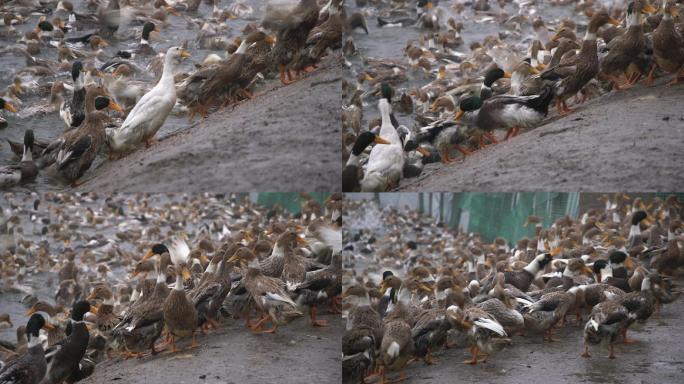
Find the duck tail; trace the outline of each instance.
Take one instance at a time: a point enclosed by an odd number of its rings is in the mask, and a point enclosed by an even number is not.
[[[389,22],[384,19],[380,17],[377,17],[378,26],[381,27],[389,23]]]

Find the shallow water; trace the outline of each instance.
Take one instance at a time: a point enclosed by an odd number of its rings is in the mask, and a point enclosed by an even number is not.
[[[189,17],[200,21],[211,17],[213,7],[203,2],[196,14],[185,12],[181,13],[181,17],[169,15],[165,24],[156,22],[161,32],[152,34],[151,43],[157,54],[187,39],[189,51],[193,55],[179,67],[179,71],[190,71],[195,63],[200,63],[210,52],[223,56],[223,52],[199,49],[195,41],[201,25],[191,25],[182,17]],[[8,127],[0,130],[0,164],[16,163],[18,160],[11,151],[5,139],[22,142],[25,128],[32,128],[37,139],[45,141],[56,139],[63,132],[65,125],[59,116],[58,111],[46,115],[33,117],[22,117],[21,110],[43,100],[36,96],[23,98],[23,106],[17,106],[20,110],[18,114],[2,114],[8,122]],[[252,6],[254,11],[248,18],[229,20],[225,22],[229,28],[225,34],[218,34],[228,41],[241,34],[242,29],[249,23],[259,22],[264,14],[267,2],[258,0],[241,0],[242,3]],[[23,56],[12,53],[0,55],[0,89],[4,90],[13,81],[16,71],[24,68],[26,64]],[[61,181],[46,172],[41,172],[35,182],[24,184],[13,188],[18,191],[47,190],[58,190],[69,189]],[[187,119],[184,113],[174,110],[156,135],[156,139],[162,139],[176,132],[194,127]],[[109,46],[104,49],[107,58],[113,57],[118,50],[133,49],[137,46],[139,38],[123,41],[109,40]],[[23,77],[24,83],[28,84],[32,81],[37,81],[39,85],[50,84],[56,80],[62,80],[70,84],[71,80],[68,71],[63,71],[54,76],[39,78]],[[35,28],[41,15],[37,14],[28,16],[23,24],[15,26],[20,35]],[[53,60],[57,59],[57,48],[42,46],[40,54],[34,57]],[[143,73],[130,78],[143,81],[151,88],[156,82],[152,73]],[[73,0],[74,8],[78,13],[92,13],[96,11],[86,9],[84,0]],[[18,37],[6,38],[0,37],[0,51],[7,47],[17,44]],[[143,69],[148,64],[152,56],[134,59],[135,63]],[[137,36],[140,36],[142,22],[134,26],[120,27],[119,31],[137,30]],[[77,37],[92,32],[92,30],[69,31],[66,37]],[[225,9],[237,0],[222,0],[219,4],[219,9]],[[91,170],[101,164],[102,160],[98,160],[92,165]],[[54,15],[47,15],[50,21]],[[103,63],[97,62],[98,67]],[[88,178],[88,173],[83,177]]]

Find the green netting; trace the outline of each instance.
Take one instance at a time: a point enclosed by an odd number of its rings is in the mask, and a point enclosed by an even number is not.
[[[303,200],[300,194],[295,192],[290,193],[288,192],[279,193],[275,192],[266,192],[264,193],[258,193],[256,197],[256,202],[261,205],[268,207],[278,204],[287,210],[293,213],[299,213],[301,208],[301,204]],[[322,192],[312,192],[306,194],[319,202],[323,203],[330,194]]]

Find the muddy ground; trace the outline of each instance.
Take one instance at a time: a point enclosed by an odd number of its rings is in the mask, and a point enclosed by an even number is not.
[[[428,164],[419,177],[403,179],[398,190],[409,191],[521,191],[530,190],[553,191],[673,191],[684,189],[684,175],[681,171],[681,154],[684,147],[684,83],[669,88],[663,84],[671,79],[667,77],[658,80],[651,89],[640,84],[624,92],[611,93],[587,102],[570,115],[560,120],[553,111],[547,124],[523,133],[509,140],[486,148],[448,165]],[[499,130],[496,137],[503,138],[504,132]]]
[[[308,317],[302,318],[278,329],[276,334],[254,335],[245,328],[242,321],[227,320],[224,327],[206,336],[198,337],[199,348],[174,354],[164,353],[139,359],[122,360],[118,358],[111,359],[97,365],[93,375],[80,383],[87,384],[103,383],[136,384],[176,384],[199,383],[213,384],[248,383],[335,383],[341,381],[341,353],[340,338],[344,327],[339,315],[322,315],[322,319],[328,320],[330,326],[322,328],[309,326]]]
[[[253,99],[210,115],[205,120],[189,126],[157,142],[150,148],[142,148],[120,160],[104,162],[99,168],[90,170],[84,177],[85,182],[77,189],[84,190],[109,190],[139,192],[201,192],[206,190],[240,192],[259,190],[264,191],[329,191],[339,189],[341,164],[339,140],[342,131],[339,123],[340,83],[345,71],[338,55],[327,57],[317,71],[288,86],[282,86],[278,79],[268,80],[266,85],[259,87]]]
[[[684,325],[681,320],[684,313],[684,299],[665,306],[660,315],[654,314],[641,329],[632,327],[628,333],[629,337],[638,341],[633,345],[616,344],[616,360],[607,359],[607,346],[590,347],[591,358],[586,359],[579,356],[582,348],[582,329],[573,325],[567,326],[559,331],[556,338],[560,340],[552,343],[542,342],[542,336],[514,336],[513,345],[491,356],[487,363],[473,366],[462,364],[463,360],[470,358],[469,352],[462,348],[446,350],[434,355],[440,359],[434,366],[427,366],[420,362],[414,362],[405,370],[409,378],[404,384],[425,383],[491,383],[524,384],[544,382],[549,383],[614,383],[619,384],[636,383],[647,384],[680,382],[684,369]],[[574,316],[569,316],[568,320],[574,320]]]

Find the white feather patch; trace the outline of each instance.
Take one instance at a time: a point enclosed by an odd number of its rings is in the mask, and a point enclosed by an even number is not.
[[[491,319],[482,318],[478,319],[474,322],[475,326],[488,329],[500,335],[501,336],[507,336],[507,335],[503,328],[499,323]]]
[[[395,358],[399,355],[401,349],[399,344],[395,341],[393,341],[388,348],[387,353],[390,357]]]

